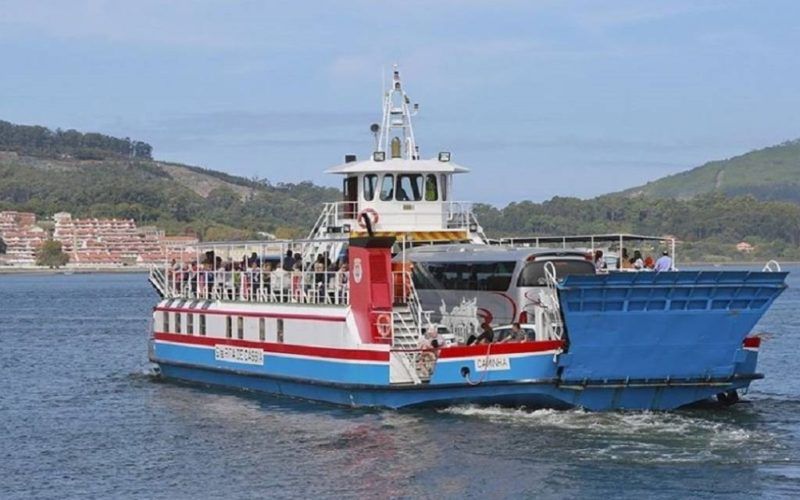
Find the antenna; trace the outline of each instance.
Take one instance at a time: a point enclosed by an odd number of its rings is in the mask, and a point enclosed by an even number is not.
[[[416,115],[419,109],[419,104],[412,104],[410,99],[406,93],[402,84],[398,64],[393,64],[391,87],[384,92],[383,111],[382,121],[377,130],[371,127],[372,133],[376,134],[377,140],[376,151],[385,152],[389,145],[394,142],[400,143],[400,150],[399,157],[409,160],[419,159],[419,149],[416,144],[411,121],[411,117]],[[384,79],[384,89],[386,88]]]

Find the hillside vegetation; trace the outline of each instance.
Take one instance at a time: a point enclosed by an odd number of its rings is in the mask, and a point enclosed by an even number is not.
[[[2,136],[0,144],[0,210],[11,209],[37,212],[40,217],[49,217],[59,211],[68,211],[79,217],[112,217],[133,218],[140,224],[155,224],[172,234],[196,234],[205,240],[261,238],[265,232],[281,237],[305,236],[318,216],[323,202],[341,199],[339,190],[306,183],[274,185],[264,179],[249,179],[204,168],[151,160],[149,146],[132,154],[127,145],[144,143],[94,134],[52,132],[42,127],[10,127],[15,134]],[[490,237],[623,232],[656,235],[674,235],[685,243],[680,247],[684,257],[697,260],[768,259],[800,260],[800,142],[791,142],[700,167],[622,193],[585,200],[557,197],[542,203],[527,201],[512,203],[503,208],[477,204],[476,213]],[[751,255],[738,254],[734,245],[744,239],[756,247]],[[87,159],[78,152],[90,146],[93,157]]]
[[[712,193],[720,193],[730,196],[749,195],[761,200],[779,200],[800,203],[800,140],[796,140],[751,152],[730,159],[710,162],[691,170],[662,178],[639,187],[628,189],[618,194],[625,196],[644,196],[649,197],[687,199],[701,194]]]
[[[134,141],[128,138],[122,139],[97,133],[82,133],[75,130],[53,130],[40,126],[17,125],[0,120],[0,151],[13,151],[24,154],[50,158],[102,159],[119,158],[152,159],[152,147],[147,143],[140,141]]]
[[[338,190],[316,186],[309,182],[273,185],[265,180],[250,180],[200,168],[147,160],[87,160],[47,159],[0,152],[0,210],[9,209],[31,211],[48,218],[57,211],[67,211],[78,217],[110,217],[133,218],[140,224],[155,224],[174,234],[194,233],[205,239],[236,238],[257,238],[260,232],[268,232],[284,237],[304,235],[319,213],[321,203],[338,197]]]

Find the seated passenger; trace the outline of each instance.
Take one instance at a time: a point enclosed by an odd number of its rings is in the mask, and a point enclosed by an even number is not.
[[[652,256],[648,254],[644,260],[644,267],[651,270],[654,268],[655,262]]]
[[[482,331],[476,338],[473,334],[467,340],[467,345],[478,344],[490,344],[494,339],[494,333],[489,323],[484,323],[481,325]]]
[[[526,333],[522,329],[520,323],[514,322],[508,335],[497,343],[503,343],[526,342]]]
[[[633,257],[631,260],[632,267],[639,272],[645,268],[643,259],[640,251],[635,249]]]
[[[620,269],[632,269],[632,263],[629,256],[627,248],[622,248],[622,254],[618,261],[617,268]]]
[[[595,251],[594,258],[595,272],[601,272],[607,269],[606,263],[603,257],[604,257],[603,251],[599,249]]]

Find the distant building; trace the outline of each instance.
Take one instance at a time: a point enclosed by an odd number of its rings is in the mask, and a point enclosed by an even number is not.
[[[742,253],[751,253],[754,251],[754,247],[750,244],[744,241],[740,242],[736,245],[737,252],[738,251]]]
[[[54,226],[53,239],[62,243],[62,250],[70,256],[70,265],[128,265],[161,262],[182,254],[194,254],[194,246],[199,242],[196,237],[183,236],[165,237],[164,232],[153,226],[138,227],[133,219],[97,218],[76,219],[67,212],[60,212],[53,215]],[[0,215],[0,236],[6,244],[6,255],[0,255],[0,263],[8,265],[35,265],[37,250],[48,237],[47,231],[36,225],[37,219],[35,213],[11,211],[2,211]]]
[[[31,265],[35,263],[36,252],[47,237],[46,231],[36,225],[36,214],[27,212],[3,211],[0,215],[0,236],[6,244],[6,254],[0,257],[3,263],[9,265]]]

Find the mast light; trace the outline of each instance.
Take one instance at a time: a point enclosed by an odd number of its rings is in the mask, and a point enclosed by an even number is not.
[[[386,155],[387,154],[383,151],[377,151],[373,152],[373,161],[377,162],[381,162],[385,161]]]
[[[449,152],[439,152],[438,157],[438,161],[443,162],[449,162],[451,157],[451,153]]]

